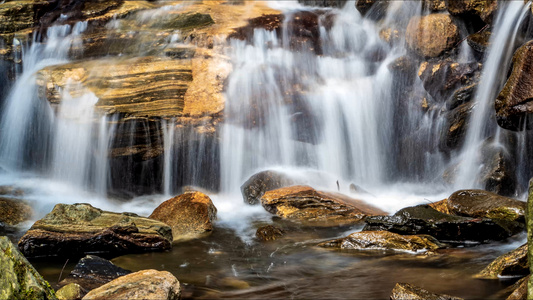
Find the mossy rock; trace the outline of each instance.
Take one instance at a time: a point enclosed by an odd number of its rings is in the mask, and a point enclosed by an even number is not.
[[[518,248],[501,256],[497,258],[484,269],[473,277],[483,279],[497,279],[501,276],[525,276],[529,274],[529,269],[527,253],[528,251],[528,245],[524,244]]]

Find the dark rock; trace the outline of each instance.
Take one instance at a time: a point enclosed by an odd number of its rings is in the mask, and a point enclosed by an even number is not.
[[[424,10],[428,10],[431,12],[439,12],[445,10],[446,10],[446,5],[444,0],[423,0],[422,3],[422,7]]]
[[[284,231],[281,229],[272,225],[267,225],[257,229],[256,233],[256,237],[261,240],[264,241],[270,241],[275,240],[280,237],[284,235]]]
[[[528,283],[530,276],[528,276],[521,279],[512,286],[514,288],[512,292],[506,299],[507,300],[525,300],[527,299],[528,291]]]
[[[36,222],[20,240],[18,244],[20,250],[27,257],[51,256],[70,257],[77,257],[92,253],[107,253],[111,255],[151,251],[159,251],[171,249],[172,234],[171,229],[168,225],[152,219],[140,217],[131,213],[116,213],[99,210],[88,204],[75,204],[71,205],[57,204],[53,210],[42,219]]]
[[[354,233],[345,238],[328,241],[319,244],[318,246],[329,248],[334,248],[346,250],[386,250],[407,251],[420,252],[433,251],[437,249],[445,247],[445,246],[432,237],[427,235],[402,235],[386,231],[364,231]]]
[[[513,158],[506,150],[499,147],[490,146],[486,146],[487,142],[485,142],[482,147],[482,155],[483,167],[480,172],[480,182],[484,187],[485,190],[506,196],[514,196],[517,188],[516,165]]]
[[[533,180],[530,180],[529,183],[528,193],[527,206],[526,213],[527,211],[526,222],[527,234],[528,254],[528,258],[533,258]],[[533,277],[530,276],[528,282],[528,294],[533,296],[532,291],[529,287],[533,287]],[[533,274],[533,264],[530,260],[529,264],[530,274]]]
[[[449,15],[441,14],[432,14],[425,16],[415,16],[410,20],[406,30],[406,41],[409,47],[413,52],[422,57],[432,58],[437,57],[454,47],[459,40],[459,32],[458,28],[454,23]]]
[[[357,9],[361,14],[366,17],[375,20],[379,20],[385,16],[389,5],[389,0],[357,0],[355,5]]]
[[[111,262],[105,259],[92,255],[88,255],[80,260],[79,261],[67,277],[58,284],[61,286],[65,286],[71,284],[76,284],[80,286],[84,294],[91,290],[101,286],[119,277],[131,273],[131,271],[123,269],[115,265]]]
[[[451,15],[460,17],[466,19],[479,18],[484,22],[490,24],[498,7],[498,0],[445,0],[447,9]]]
[[[498,124],[505,129],[514,130],[533,129],[533,118],[527,118],[533,111],[533,54],[533,41],[529,41],[518,49],[515,53],[512,60],[513,65],[511,73],[504,87],[498,96],[495,102],[496,116]]]
[[[452,194],[447,200],[447,205],[451,213],[457,215],[478,218],[503,219],[511,221],[519,221],[524,222],[526,204],[525,202],[502,196],[494,193],[482,190],[461,190]]]
[[[365,231],[380,231],[384,230],[400,234],[410,235],[425,234],[433,236],[440,241],[452,243],[477,242],[481,243],[493,240],[503,240],[523,230],[524,227],[522,223],[496,219],[496,220],[448,215],[440,212],[427,205],[420,205],[403,209],[391,216],[373,216],[365,218],[366,226],[362,229]]]
[[[486,279],[498,279],[501,277],[510,276],[514,277],[519,276],[525,276],[529,274],[528,253],[528,247],[527,243],[518,248],[501,256],[498,257],[485,268],[473,277],[475,278]]]
[[[17,249],[6,236],[0,237],[0,299],[33,299],[37,300],[44,299],[57,299],[53,290],[50,286],[48,282],[44,280],[41,276],[22,254]]]
[[[476,106],[475,102],[471,101],[463,104],[450,111],[445,114],[445,122],[444,127],[441,133],[442,136],[440,140],[439,148],[443,151],[448,151],[459,148],[463,145],[466,135],[471,113]]]
[[[376,215],[385,214],[384,212],[362,201],[354,199],[338,193],[322,192],[317,191],[307,186],[294,186],[278,189],[266,192],[261,198],[261,203],[266,210],[281,217],[307,223],[316,226],[334,226],[355,224],[361,222],[364,217],[371,215]]]
[[[392,300],[408,300],[406,299],[413,300],[462,300],[462,298],[441,294],[436,294],[428,291],[419,287],[406,283],[397,283],[393,289],[390,298]]]
[[[471,101],[477,88],[478,84],[478,82],[465,86],[463,86],[457,89],[453,94],[446,102],[446,107],[448,110],[452,110],[463,104]]]
[[[198,238],[210,234],[213,230],[213,222],[216,218],[217,209],[208,196],[200,192],[189,192],[170,199],[164,202],[157,207],[149,217],[150,218],[166,223],[172,227],[172,233],[174,241]]]
[[[253,205],[260,203],[260,199],[265,192],[276,189],[289,186],[294,184],[294,181],[286,175],[282,173],[274,171],[266,170],[253,175],[241,186],[241,191],[245,203]]]
[[[468,34],[467,41],[468,45],[474,50],[479,53],[485,53],[485,52],[489,45],[490,39],[490,37],[492,33],[490,29],[491,28],[486,28],[482,30],[469,35]]]
[[[334,7],[341,8],[346,4],[347,0],[298,0],[298,2],[304,4],[302,5],[311,6],[330,7]]]

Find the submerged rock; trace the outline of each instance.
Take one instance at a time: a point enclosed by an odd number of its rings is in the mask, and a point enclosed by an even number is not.
[[[261,240],[264,241],[270,241],[275,240],[280,237],[284,235],[284,231],[281,229],[272,225],[267,225],[257,229],[256,233],[256,237]]]
[[[498,279],[501,277],[510,276],[514,277],[519,276],[525,276],[529,274],[528,253],[528,247],[527,243],[514,250],[502,255],[497,258],[481,271],[473,277],[477,278],[482,279]]]
[[[419,16],[415,16],[410,20],[406,30],[406,40],[410,49],[422,57],[434,58],[440,55],[454,47],[459,40],[459,32],[458,28],[454,23],[449,15],[441,14],[429,14],[431,15],[421,17]]]
[[[402,235],[386,231],[364,231],[351,234],[345,238],[328,241],[319,244],[318,246],[330,248],[334,248],[346,250],[385,250],[408,251],[418,252],[433,251],[437,249],[445,247],[445,245],[441,243],[434,238],[428,235]]]
[[[94,255],[89,255],[79,260],[79,261],[74,268],[66,278],[60,282],[60,286],[65,286],[73,284],[79,285],[81,287],[84,294],[91,290],[101,286],[119,277],[132,273],[131,271],[123,269],[115,265],[111,262],[107,260]]]
[[[17,249],[10,241],[7,237],[3,236],[0,240],[0,299],[25,299],[46,300],[57,299],[55,295],[54,291],[22,254]]]
[[[180,299],[181,290],[179,281],[170,273],[166,271],[146,270],[129,274],[118,278],[104,285],[89,292],[83,299],[90,300],[135,299],[172,300],[176,300]]]
[[[486,242],[492,240],[502,240],[511,236],[519,232],[524,229],[523,224],[518,222],[503,220],[496,220],[477,218],[472,218],[450,215],[440,212],[427,205],[419,205],[402,209],[392,216],[373,216],[365,218],[366,226],[362,229],[365,231],[380,231],[385,230],[400,234],[410,235],[425,234],[430,235],[443,242],[457,243],[472,242]]]
[[[241,186],[241,191],[245,203],[254,205],[260,203],[260,199],[264,194],[265,192],[276,189],[289,186],[294,184],[294,181],[286,175],[280,172],[268,170],[267,171],[263,171],[253,175]]]
[[[503,219],[511,221],[524,221],[526,205],[525,202],[506,197],[490,192],[482,190],[461,190],[452,194],[447,200],[447,205],[451,213],[457,215],[478,218]]]
[[[18,244],[20,250],[27,257],[50,256],[75,257],[90,253],[108,253],[114,255],[129,253],[166,250],[171,248],[172,234],[171,229],[168,225],[152,219],[140,217],[132,213],[116,213],[104,211],[87,204],[57,204],[52,211],[42,219],[36,222],[20,240]]]
[[[201,192],[189,192],[170,199],[164,202],[157,207],[149,217],[150,218],[163,222],[171,226],[174,240],[180,240],[198,238],[210,234],[213,230],[213,226],[212,222],[216,219],[217,210],[209,197]]]
[[[367,216],[385,214],[384,212],[362,201],[354,199],[338,193],[324,192],[319,192],[308,186],[293,186],[279,189],[266,192],[261,198],[261,203],[266,210],[281,217],[289,219],[307,222],[316,226],[333,226],[354,224],[360,222]]]
[[[392,300],[408,300],[406,299],[413,300],[462,300],[462,298],[452,296],[443,294],[436,294],[428,291],[419,287],[406,283],[397,283],[393,289],[390,298]]]

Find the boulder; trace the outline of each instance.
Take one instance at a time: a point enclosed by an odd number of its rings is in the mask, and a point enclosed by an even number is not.
[[[88,204],[57,204],[52,211],[42,219],[37,221],[19,241],[18,246],[22,253],[27,257],[51,256],[70,257],[80,256],[91,253],[107,253],[113,255],[129,253],[166,250],[171,248],[172,235],[171,228],[164,223],[148,218],[144,218],[132,213],[114,213],[95,208]]]
[[[22,254],[18,250],[7,237],[3,236],[0,239],[0,271],[2,275],[0,277],[0,299],[48,299],[46,300],[57,299],[54,291]]]
[[[498,0],[446,0],[446,7],[448,11],[452,15],[461,17],[465,19],[478,18],[484,22],[490,24],[498,7]]]
[[[267,170],[255,174],[248,179],[241,187],[241,192],[243,196],[244,202],[252,205],[260,203],[260,199],[264,194],[265,192],[276,189],[289,186],[294,184],[293,180],[283,173],[275,171]]]
[[[217,209],[208,196],[200,192],[189,192],[170,199],[162,203],[153,211],[149,218],[163,222],[171,226],[174,240],[181,240],[198,238],[210,234],[213,230],[213,222],[216,218]]]
[[[462,298],[452,296],[443,294],[436,294],[428,291],[424,289],[407,283],[397,283],[393,289],[390,298],[392,300],[408,300],[406,299],[413,300],[462,300]]]
[[[89,291],[105,284],[119,277],[132,273],[131,271],[123,269],[115,265],[111,262],[107,260],[94,255],[88,255],[79,260],[79,261],[67,277],[58,284],[61,286],[65,286],[75,284],[81,287],[83,294],[85,294]]]
[[[447,200],[447,205],[451,214],[477,218],[503,219],[511,221],[519,221],[524,222],[526,204],[525,202],[502,196],[494,193],[482,190],[461,190],[453,193]]]
[[[334,226],[355,224],[361,222],[366,216],[375,215],[384,215],[384,212],[362,201],[354,199],[338,193],[324,192],[317,191],[308,186],[293,186],[269,191],[264,194],[261,198],[261,203],[266,210],[283,218],[299,221],[317,226]]]
[[[386,14],[390,0],[357,0],[355,4],[356,8],[361,14],[361,15],[374,20],[378,20],[383,18]]]
[[[365,218],[366,225],[362,231],[380,231],[384,230],[400,234],[411,235],[425,234],[430,235],[443,242],[462,244],[466,242],[474,242],[481,243],[493,240],[503,240],[523,230],[524,228],[523,223],[498,219],[494,220],[482,218],[472,218],[445,214],[438,211],[427,205],[419,205],[402,209],[391,216],[372,216]]]
[[[58,299],[59,300],[81,300],[81,299],[86,293],[81,286],[75,283],[71,283],[69,284],[64,286],[55,292]]]
[[[109,300],[130,299],[149,300],[147,299],[160,300],[176,300],[180,299],[181,290],[179,281],[170,273],[166,271],[146,270],[129,274],[118,278],[104,285],[89,292],[82,300],[97,300],[104,299]]]
[[[533,41],[529,41],[518,49],[515,53],[512,60],[512,69],[509,77],[503,88],[497,97],[495,102],[496,116],[498,124],[505,129],[514,130],[520,130],[533,128],[532,118],[527,118],[533,111],[533,79]]]
[[[501,277],[510,276],[514,277],[519,276],[525,276],[529,274],[528,253],[528,247],[527,243],[514,250],[502,255],[497,258],[481,271],[473,277],[477,278],[482,279],[498,279]]]
[[[416,16],[411,18],[406,30],[406,40],[408,45],[411,50],[420,56],[430,58],[436,57],[453,48],[459,40],[459,32],[458,28],[454,23],[449,15],[441,14],[431,14],[426,16]]]
[[[405,251],[420,252],[433,251],[446,246],[444,245],[431,236],[425,235],[402,235],[386,231],[364,231],[350,234],[350,235],[344,238],[323,242],[318,245],[322,247],[333,248],[345,250],[386,250]]]
[[[260,240],[265,241],[270,241],[275,240],[284,235],[284,231],[281,229],[272,225],[267,225],[261,227],[257,229],[256,233],[256,237]]]
[[[0,197],[0,228],[6,226],[10,227],[16,225],[20,223],[28,220],[32,217],[33,213],[33,209],[27,204],[23,201],[19,199],[4,197]]]

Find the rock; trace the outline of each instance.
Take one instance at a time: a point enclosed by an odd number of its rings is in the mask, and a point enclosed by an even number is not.
[[[361,15],[374,20],[378,20],[383,18],[386,14],[389,4],[389,0],[357,0],[355,5],[357,10],[361,13]]]
[[[444,199],[444,200],[439,201],[429,204],[430,207],[442,213],[447,214],[452,214],[448,206],[448,199]]]
[[[174,241],[179,240],[198,238],[210,234],[213,230],[213,226],[212,222],[216,219],[217,210],[209,197],[201,192],[189,192],[170,199],[164,202],[157,207],[149,217],[150,218],[163,222],[171,226]]]
[[[40,18],[47,9],[54,5],[53,1],[48,1],[44,0],[40,1],[20,1],[16,0],[12,1],[2,2],[0,6],[0,33],[4,34],[6,33],[10,33],[34,27],[38,22]]]
[[[55,295],[54,291],[22,254],[17,249],[10,241],[7,237],[3,236],[0,239],[0,271],[2,275],[0,278],[0,298],[3,299],[57,299]]]
[[[503,240],[519,232],[525,228],[522,223],[498,219],[494,220],[488,219],[463,217],[450,215],[439,212],[428,205],[419,205],[402,209],[391,216],[370,216],[365,219],[366,225],[362,231],[382,231],[384,230],[399,234],[410,235],[426,234],[434,237],[441,242],[457,243],[461,244],[465,242],[476,242],[481,243],[493,240]]]
[[[457,215],[478,218],[503,219],[511,221],[517,221],[524,222],[526,204],[525,202],[502,196],[494,193],[482,190],[461,190],[452,194],[447,200],[447,205],[451,213]]]
[[[413,300],[462,300],[462,298],[441,294],[435,294],[419,287],[406,283],[397,283],[393,289],[390,298],[392,300],[408,300],[406,299]]]
[[[33,209],[29,205],[22,201],[14,198],[0,197],[0,226],[13,226],[28,220],[32,217],[33,213]]]
[[[471,101],[474,95],[478,85],[478,82],[476,82],[465,86],[463,86],[457,89],[453,94],[446,102],[446,107],[448,110],[452,110],[463,104]]]
[[[425,9],[429,10],[431,12],[438,12],[446,10],[446,4],[444,0],[423,0],[422,3],[422,8]]]
[[[186,12],[188,13],[173,13],[162,15],[156,20],[150,23],[149,26],[150,28],[163,29],[170,29],[175,30],[186,31],[212,25],[215,23],[212,18],[209,14]],[[143,25],[141,22],[139,26]],[[140,21],[144,23],[144,20]]]
[[[248,179],[241,187],[241,192],[243,196],[244,202],[252,205],[260,203],[260,199],[265,192],[276,189],[289,186],[294,184],[294,181],[286,175],[280,172],[275,171],[267,170],[255,174]]]
[[[119,277],[132,273],[131,271],[123,269],[115,265],[111,262],[107,260],[94,255],[88,255],[78,261],[74,268],[66,278],[60,282],[60,286],[66,286],[75,284],[81,287],[84,295],[91,290],[101,286]]]
[[[527,299],[528,287],[528,281],[530,277],[531,276],[528,276],[521,279],[512,286],[512,287],[516,287],[515,288],[512,292],[506,299],[507,300],[525,300]]]
[[[420,252],[433,251],[437,249],[445,247],[445,246],[432,237],[427,235],[402,235],[386,231],[364,231],[350,234],[348,237],[324,242],[319,244],[318,246],[330,248],[335,248],[345,250],[386,250],[407,251]]]
[[[71,283],[69,284],[64,286],[58,290],[57,289],[56,295],[58,299],[59,300],[79,300],[86,294],[83,290],[81,286],[75,283]]]
[[[498,0],[446,0],[446,6],[449,13],[454,16],[458,16],[466,19],[478,17],[484,22],[490,24],[498,7]]]
[[[17,188],[13,186],[0,186],[0,195],[15,196],[23,196],[24,194],[24,190]]]
[[[533,265],[532,261],[533,255],[533,180],[530,180],[529,182],[528,195],[527,206],[526,213],[527,211],[526,222],[527,233],[528,255],[529,261],[530,274],[533,274]],[[533,295],[533,277],[530,276],[528,282],[528,288],[527,295]]]
[[[529,274],[528,253],[528,247],[527,243],[512,251],[502,255],[497,258],[481,271],[473,277],[477,278],[482,279],[499,279],[500,277],[511,276],[513,277],[518,276],[525,276]]]
[[[283,218],[300,221],[311,224],[315,226],[331,226],[348,225],[358,223],[366,216],[373,215],[386,214],[384,212],[374,207],[359,200],[354,199],[338,193],[324,192],[319,192],[308,186],[293,186],[269,191],[264,194],[261,198],[261,203],[266,210]]]
[[[533,118],[527,118],[533,111],[533,79],[533,47],[533,41],[529,41],[518,49],[515,53],[512,60],[512,70],[509,77],[502,90],[497,97],[495,102],[496,116],[498,124],[505,129],[514,130],[533,129]]]
[[[491,28],[484,28],[486,29],[474,33],[467,36],[467,42],[470,47],[474,50],[479,53],[485,53],[486,49],[488,48],[490,40],[490,37],[492,33],[490,29]]]
[[[272,225],[267,225],[261,227],[257,229],[256,233],[256,237],[260,240],[265,241],[270,241],[275,240],[280,237],[284,235],[284,231],[281,229]]]
[[[104,299],[109,300],[130,299],[149,300],[147,299],[160,300],[176,300],[180,299],[181,290],[179,281],[170,273],[166,271],[146,270],[129,274],[118,278],[104,285],[89,292],[82,300],[97,300]]]
[[[442,151],[448,151],[460,148],[464,143],[470,119],[470,116],[473,110],[476,106],[476,103],[471,101],[463,104],[450,111],[445,114],[445,122],[444,127],[441,132],[441,137],[439,147]]]
[[[482,166],[479,177],[479,180],[485,190],[506,196],[515,196],[518,183],[516,165],[512,156],[506,149],[502,149],[502,147],[495,147],[493,144],[493,139],[489,138],[481,145],[482,159]]]
[[[170,226],[155,220],[141,217],[132,213],[116,213],[104,211],[87,204],[57,204],[52,211],[42,219],[36,222],[20,240],[18,244],[20,250],[27,257],[50,256],[73,257],[95,252],[116,255],[126,253],[167,250],[171,248],[172,235]]]
[[[420,56],[431,58],[436,57],[453,48],[459,40],[459,31],[449,15],[441,14],[433,14],[421,17],[417,16],[411,18],[407,27],[406,34],[406,40],[410,49]]]
[[[298,0],[298,2],[304,4],[302,5],[311,6],[330,7],[334,7],[341,8],[346,4],[347,0]]]

